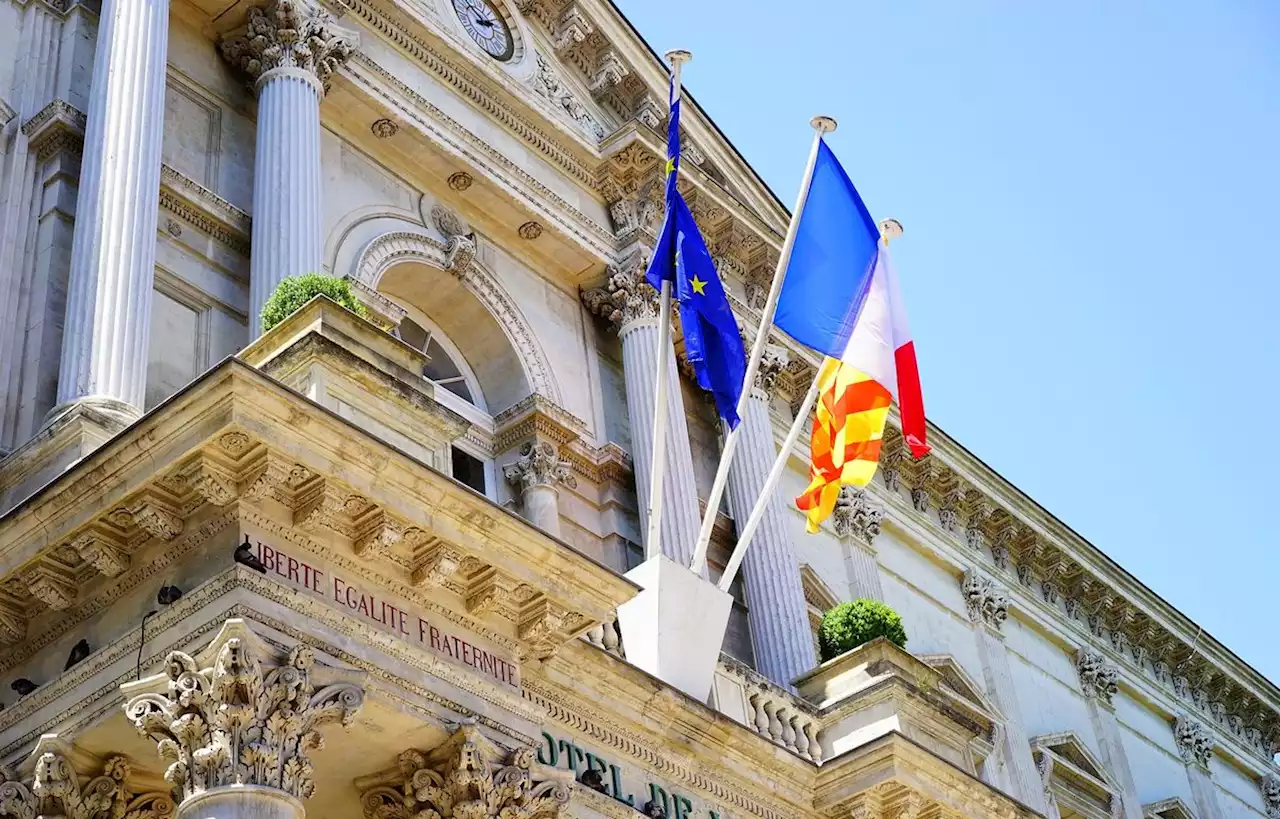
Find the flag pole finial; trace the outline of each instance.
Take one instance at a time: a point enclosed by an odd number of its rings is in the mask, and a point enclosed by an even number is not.
[[[892,218],[888,218],[880,221],[879,226],[881,234],[886,243],[901,237],[904,231],[902,224],[897,220]]]
[[[673,49],[666,52],[664,56],[666,62],[674,67],[692,60],[693,56],[690,51],[682,49]]]
[[[827,133],[834,132],[837,128],[837,123],[835,119],[831,117],[819,115],[811,118],[811,126],[817,131],[821,133]]]

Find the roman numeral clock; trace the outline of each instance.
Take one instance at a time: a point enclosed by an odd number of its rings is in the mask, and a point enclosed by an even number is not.
[[[488,0],[452,0],[454,9],[465,31],[479,47],[496,60],[506,62],[512,59],[515,49],[515,40],[511,29],[504,15]]]

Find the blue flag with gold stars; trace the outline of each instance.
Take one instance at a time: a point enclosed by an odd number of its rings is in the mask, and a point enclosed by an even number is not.
[[[672,294],[679,306],[686,356],[701,388],[712,393],[719,414],[732,430],[739,422],[737,405],[743,389],[746,364],[742,338],[710,253],[676,184],[679,162],[679,100],[673,100],[669,119],[665,219],[645,276],[650,285],[659,290],[664,280],[673,281]]]

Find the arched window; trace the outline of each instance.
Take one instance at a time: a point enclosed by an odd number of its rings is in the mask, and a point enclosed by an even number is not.
[[[479,409],[488,411],[476,377],[456,347],[435,325],[423,316],[415,315],[401,320],[398,334],[402,341],[425,353],[429,360],[422,373],[424,377]]]

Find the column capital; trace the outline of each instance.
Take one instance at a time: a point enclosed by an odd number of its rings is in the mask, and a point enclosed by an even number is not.
[[[243,29],[223,36],[219,50],[231,66],[245,75],[258,87],[274,72],[299,73],[309,78],[320,89],[327,88],[331,76],[354,52],[358,44],[358,33],[338,26],[333,17],[327,11],[298,0],[269,0],[262,6],[251,6],[248,10],[248,21]]]
[[[1189,765],[1196,765],[1207,768],[1216,743],[1209,729],[1201,723],[1192,719],[1185,715],[1181,714],[1174,717],[1173,726],[1175,743],[1184,762]]]
[[[620,335],[641,324],[656,324],[659,317],[658,293],[645,280],[645,267],[638,255],[622,266],[609,268],[609,275],[605,285],[583,292],[583,301],[592,312],[613,324]]]
[[[530,441],[521,446],[518,459],[504,466],[503,473],[506,480],[521,487],[525,491],[540,486],[553,488],[561,483],[571,487],[576,486],[576,480],[572,474],[572,464],[567,460],[562,458],[554,445],[545,441]]]
[[[416,816],[433,816],[442,819],[558,819],[572,799],[572,773],[548,768],[537,762],[533,749],[522,747],[505,754],[473,725],[464,725],[439,747],[426,753],[413,749],[402,752],[398,759],[398,772],[376,776],[361,793],[361,804],[368,819],[411,819]]]
[[[832,522],[838,536],[842,538],[852,536],[869,546],[879,534],[884,513],[882,508],[871,500],[865,489],[850,485],[846,485],[841,488],[832,513]]]
[[[164,673],[121,687],[127,698],[125,713],[142,735],[157,741],[161,757],[169,764],[164,777],[185,799],[227,785],[254,785],[276,789],[300,800],[314,793],[313,767],[307,751],[320,746],[320,727],[329,723],[351,724],[364,702],[364,689],[339,671],[328,674],[317,668],[311,648],[299,644],[281,658],[249,630],[242,619],[228,620],[211,645],[196,657],[176,650],[167,656]],[[317,687],[315,677],[334,677]]]
[[[753,383],[752,396],[768,403],[774,396],[777,386],[777,379],[789,363],[789,357],[782,347],[768,346],[761,360]],[[746,346],[749,353],[751,343],[749,339]]]
[[[963,576],[961,583],[971,621],[989,626],[998,632],[1008,616],[1009,601],[1004,589],[990,579],[972,570],[967,570]]]
[[[65,819],[111,819],[128,813],[135,819],[167,819],[173,815],[175,806],[171,797],[164,793],[135,794],[127,790],[125,783],[131,773],[131,766],[123,755],[108,756],[102,763],[54,735],[41,736],[31,755],[20,765],[16,776],[8,776],[0,787],[0,808],[12,819],[35,819],[39,816],[59,816]]]
[[[1280,776],[1269,774],[1262,778],[1259,784],[1262,794],[1267,816],[1271,819],[1280,819]]]
[[[1087,698],[1096,699],[1108,706],[1112,704],[1112,698],[1117,691],[1119,673],[1116,667],[1108,663],[1103,655],[1087,648],[1077,650],[1075,657],[1075,664],[1079,676],[1081,688]]]

